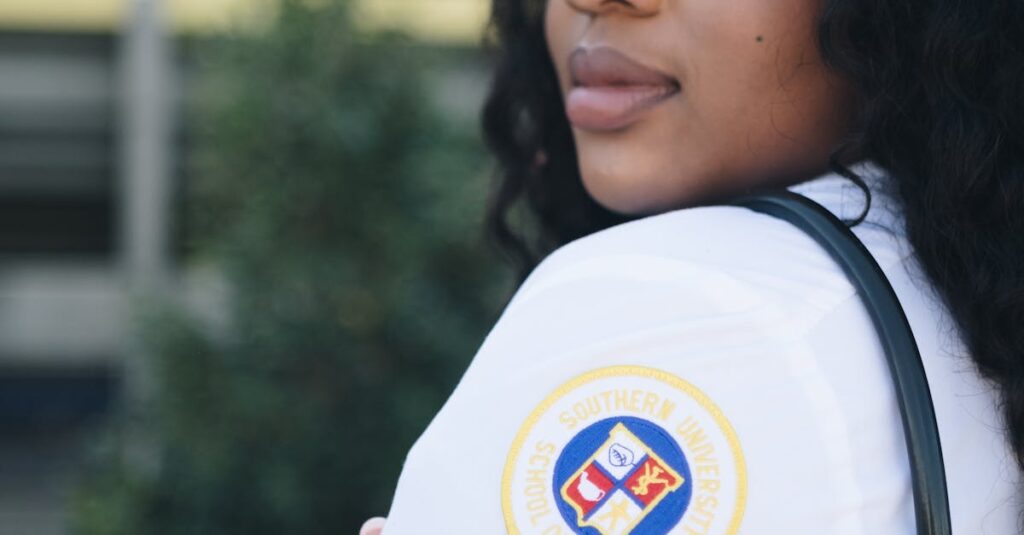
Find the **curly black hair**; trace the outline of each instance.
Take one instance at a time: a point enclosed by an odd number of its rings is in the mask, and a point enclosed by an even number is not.
[[[1024,468],[1024,0],[825,0],[818,28],[819,47],[826,64],[853,85],[860,103],[855,127],[834,149],[830,163],[834,171],[860,182],[841,156],[855,153],[885,168],[904,210],[908,237],[923,268],[954,317],[979,371],[999,389],[1006,434],[1020,467]],[[501,168],[488,215],[488,232],[526,275],[540,258],[559,245],[623,221],[624,217],[601,207],[587,195],[580,179],[570,127],[565,117],[555,71],[546,46],[543,24],[544,0],[493,0],[491,39],[499,61],[483,114],[484,135]],[[523,227],[520,220],[523,211],[535,225]]]

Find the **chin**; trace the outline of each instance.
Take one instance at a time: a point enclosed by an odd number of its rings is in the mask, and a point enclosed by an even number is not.
[[[664,187],[665,182],[652,178],[641,178],[636,175],[624,176],[595,176],[584,174],[583,183],[587,192],[598,204],[611,211],[622,215],[633,216],[649,215],[687,206],[695,200],[684,191],[671,191]]]
[[[695,178],[697,174],[685,173],[686,179],[671,173],[659,172],[655,169],[644,170],[635,168],[629,172],[600,172],[583,165],[581,169],[582,182],[589,196],[606,209],[619,214],[630,216],[638,216],[655,214],[696,205],[706,201],[712,194],[701,186],[702,181]]]

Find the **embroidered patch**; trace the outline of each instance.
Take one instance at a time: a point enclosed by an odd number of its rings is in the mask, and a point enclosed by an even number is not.
[[[731,535],[738,531],[747,497],[745,465],[737,436],[719,409],[698,388],[666,372],[646,367],[618,366],[596,370],[569,381],[546,398],[527,419],[512,445],[502,480],[502,501],[507,529],[510,535],[647,535],[684,534]]]

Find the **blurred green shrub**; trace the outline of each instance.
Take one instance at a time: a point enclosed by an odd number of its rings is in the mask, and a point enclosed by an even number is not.
[[[78,491],[74,517],[75,531],[84,534],[353,534],[368,514],[385,514],[405,452],[443,402],[497,314],[509,278],[482,245],[480,226],[487,187],[487,161],[472,129],[448,122],[430,102],[422,50],[398,36],[358,34],[344,3],[279,0],[278,18],[262,32],[237,35],[207,45],[192,117],[196,152],[188,199],[190,235],[200,237],[192,255],[220,266],[231,289],[228,329],[221,333],[174,307],[146,323],[144,339],[157,385],[150,404],[125,408],[126,417]],[[147,471],[125,460],[139,430],[149,437],[156,467]]]

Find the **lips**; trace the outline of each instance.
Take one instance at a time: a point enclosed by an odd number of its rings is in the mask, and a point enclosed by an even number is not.
[[[571,123],[581,129],[597,131],[613,131],[623,129],[640,119],[644,112],[679,93],[680,87],[678,80],[667,74],[641,64],[615,49],[607,47],[579,48],[570,55],[569,65],[572,87],[566,98],[566,113]]]

